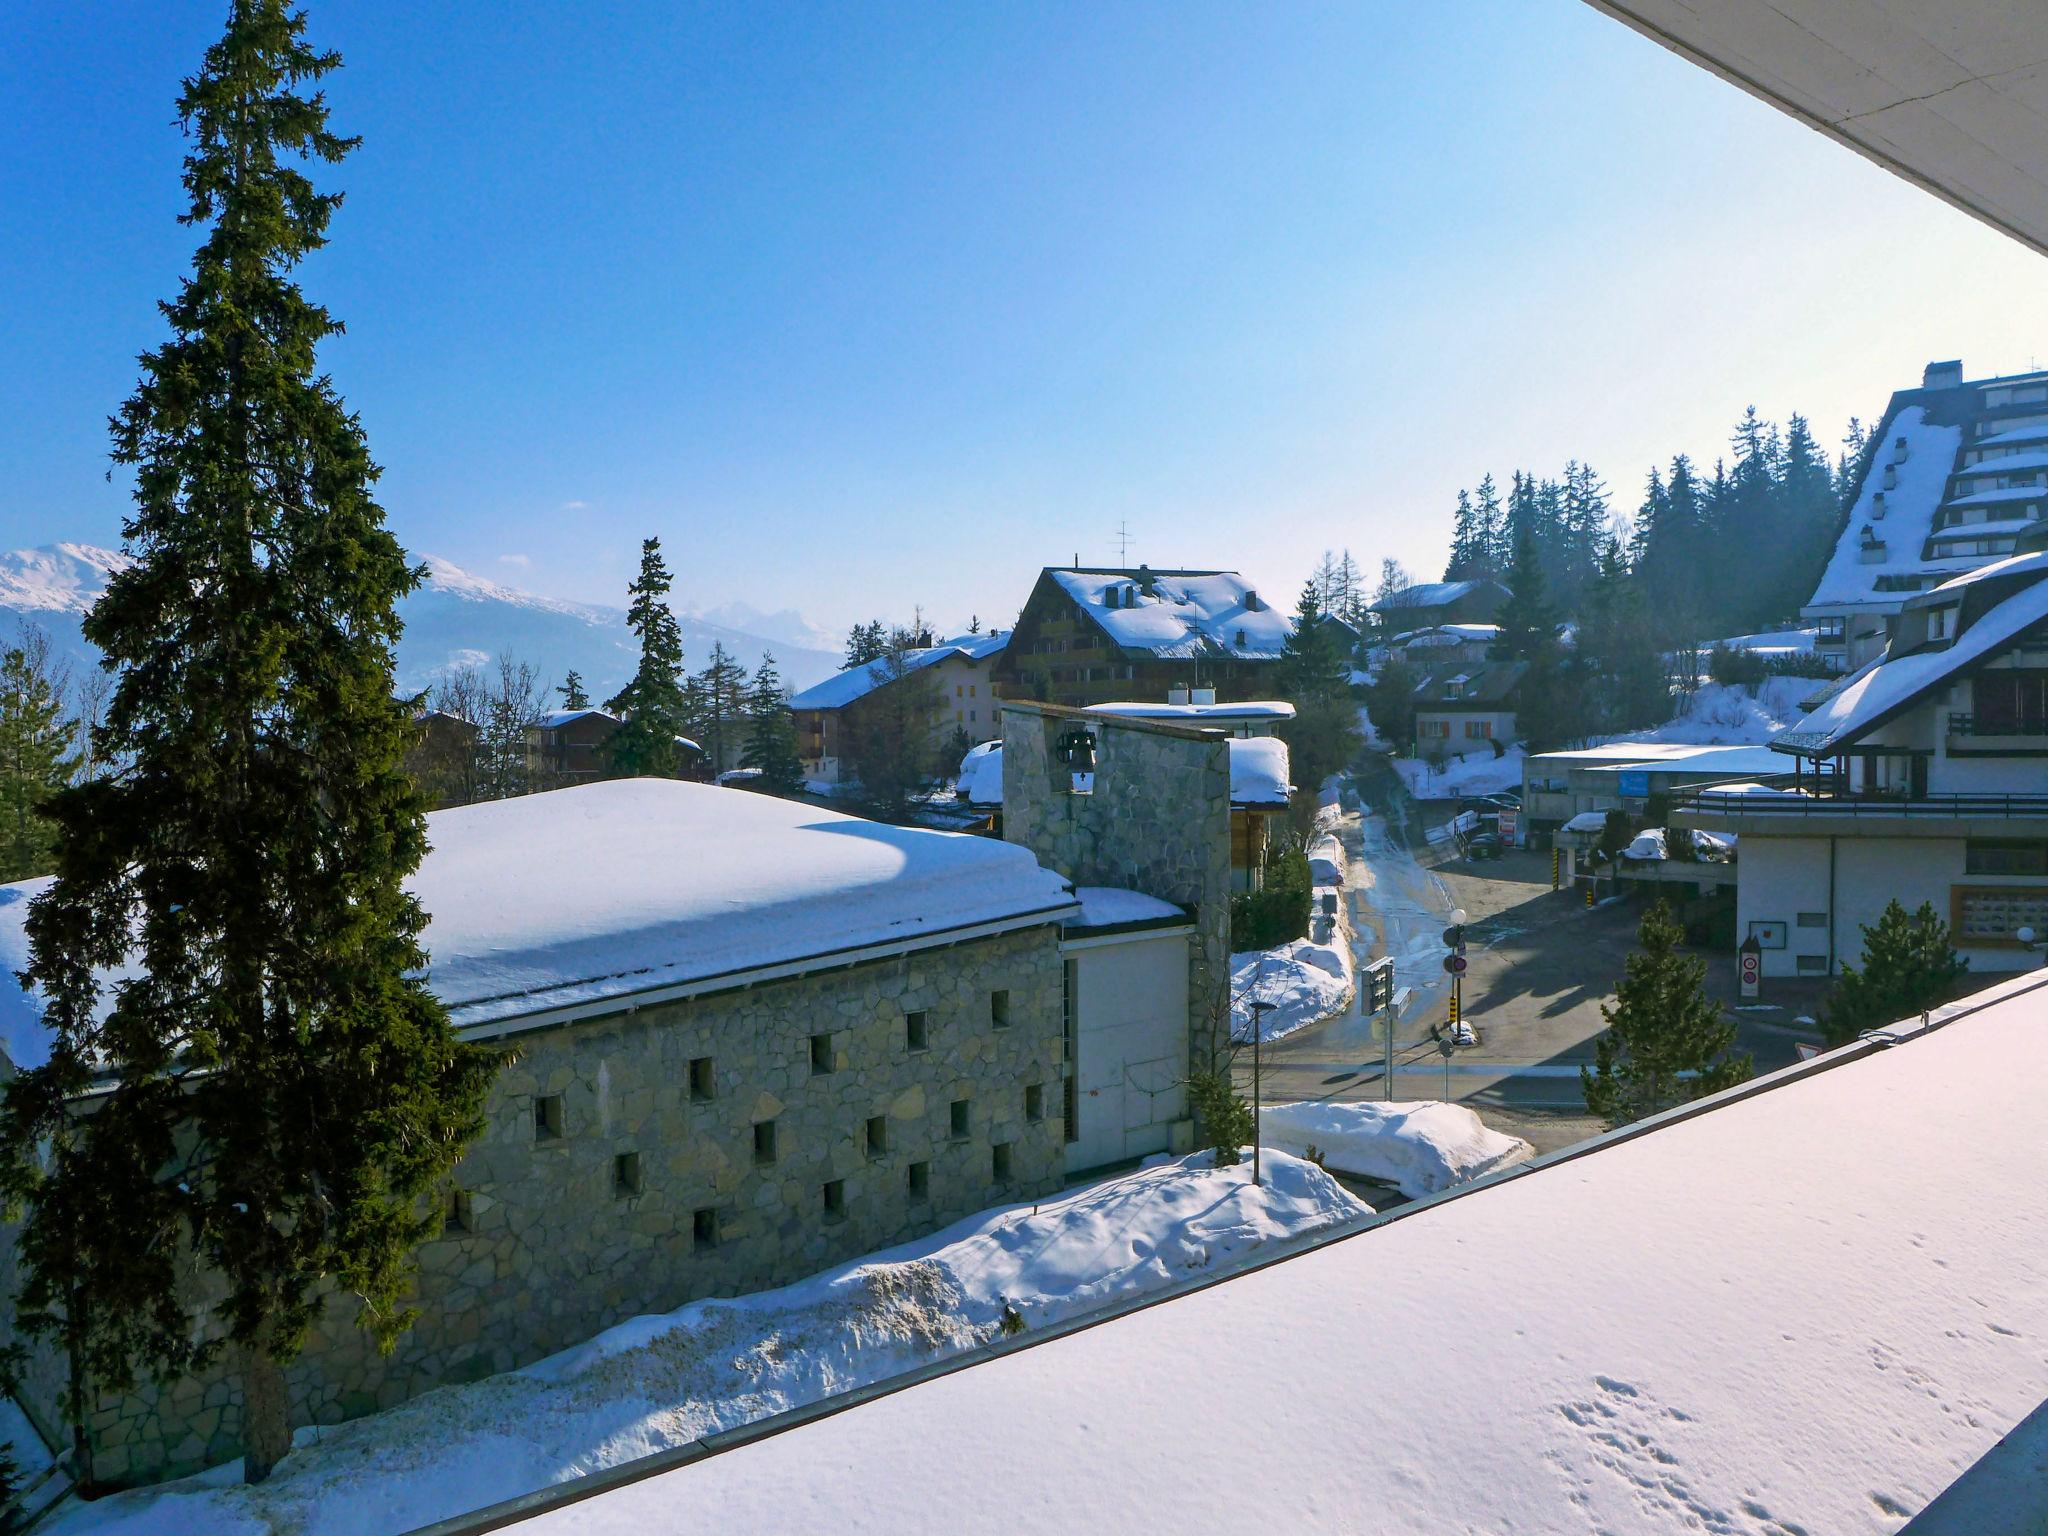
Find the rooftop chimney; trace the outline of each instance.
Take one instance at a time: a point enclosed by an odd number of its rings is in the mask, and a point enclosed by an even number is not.
[[[1962,382],[1962,364],[1960,359],[1940,362],[1929,362],[1923,372],[1923,389],[1946,389],[1958,387]]]

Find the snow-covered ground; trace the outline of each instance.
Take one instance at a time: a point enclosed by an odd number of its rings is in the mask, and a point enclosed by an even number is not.
[[[1313,1147],[1329,1169],[1393,1185],[1410,1198],[1426,1196],[1528,1159],[1535,1151],[1529,1142],[1487,1128],[1476,1113],[1461,1105],[1435,1101],[1408,1102],[1305,1102],[1264,1106],[1262,1114],[1262,1143],[1304,1156]]]
[[[1798,705],[1825,685],[1821,679],[1775,675],[1755,687],[1737,684],[1704,684],[1683,701],[1675,718],[1661,725],[1607,739],[1617,742],[1657,742],[1700,745],[1764,745],[1803,718]]]
[[[772,1292],[693,1303],[667,1315],[636,1318],[524,1370],[434,1392],[391,1410],[336,1427],[301,1431],[292,1453],[259,1488],[239,1484],[237,1464],[168,1485],[67,1508],[45,1531],[119,1536],[386,1536],[890,1377],[991,1341],[1003,1331],[1006,1305],[1031,1329],[1156,1290],[1273,1241],[1346,1224],[1371,1212],[1320,1168],[1282,1152],[1266,1152],[1263,1187],[1251,1185],[1249,1164],[1216,1170],[1206,1153],[1155,1164],[1049,1202],[990,1210],[933,1235]]]
[[[1232,1038],[1247,1043],[1252,1037],[1254,1001],[1273,1005],[1263,1016],[1262,1039],[1270,1042],[1316,1022],[1340,1010],[1351,996],[1352,974],[1348,943],[1338,934],[1331,943],[1319,944],[1305,937],[1274,949],[1239,952],[1231,957]]]
[[[1421,758],[1396,758],[1394,767],[1409,795],[1416,800],[1440,800],[1495,793],[1521,787],[1524,752],[1520,745],[1509,748],[1504,756],[1496,757],[1489,751],[1450,759],[1439,769]]]

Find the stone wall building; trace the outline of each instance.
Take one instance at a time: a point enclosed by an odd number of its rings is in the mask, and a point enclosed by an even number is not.
[[[441,1386],[528,1364],[630,1316],[782,1284],[1001,1202],[1053,1193],[1063,1182],[1061,923],[1082,913],[1068,885],[1021,849],[980,838],[874,824],[780,800],[702,785],[639,779],[436,813],[416,887],[429,912],[430,983],[465,1036],[507,1047],[483,1131],[444,1192],[443,1232],[419,1253],[418,1324],[382,1359],[345,1298],[335,1297],[289,1379],[298,1424],[338,1422]],[[239,1454],[239,1387],[223,1371],[99,1400],[88,1425],[93,1478],[115,1484],[183,1474]],[[24,1392],[39,1430],[60,1445],[63,1374],[43,1355]],[[11,988],[4,1039],[16,1065],[36,1064],[33,1000]],[[0,903],[0,963],[21,964],[23,899]]]

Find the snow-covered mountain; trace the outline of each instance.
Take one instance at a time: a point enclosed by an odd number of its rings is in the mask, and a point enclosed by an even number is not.
[[[398,683],[405,690],[424,689],[448,669],[486,661],[507,650],[553,682],[576,669],[594,698],[617,690],[630,674],[638,652],[621,610],[535,595],[475,575],[438,556],[426,555],[427,581],[399,604],[405,628],[398,647]],[[113,573],[128,563],[121,553],[83,544],[59,544],[0,553],[0,637],[10,637],[21,622],[32,622],[47,632],[58,655],[82,666],[93,659],[78,625]],[[751,669],[771,649],[786,683],[799,690],[839,670],[840,654],[827,634],[793,612],[763,616],[760,630],[718,621],[714,616],[753,617],[753,610],[730,603],[712,611],[679,613],[687,666],[700,667],[717,641]]]

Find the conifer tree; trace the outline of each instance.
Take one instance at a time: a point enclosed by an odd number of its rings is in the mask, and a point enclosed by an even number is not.
[[[641,656],[633,677],[606,705],[611,712],[622,716],[621,724],[605,744],[610,773],[618,777],[675,777],[678,770],[677,736],[683,732],[685,720],[682,668],[683,652],[680,628],[666,600],[672,581],[657,538],[644,539],[640,570],[629,590],[628,626],[641,642]]]
[[[565,682],[555,689],[562,699],[562,707],[566,710],[582,710],[590,708],[590,701],[579,672],[573,669],[566,674]]]
[[[1482,478],[1474,494],[1473,505],[1473,546],[1478,576],[1495,576],[1506,569],[1511,553],[1511,546],[1505,517],[1494,477],[1488,472]]]
[[[1295,718],[1284,723],[1278,733],[1288,742],[1292,774],[1299,784],[1311,790],[1331,774],[1345,768],[1363,744],[1349,690],[1350,659],[1326,620],[1314,581],[1305,584],[1290,631],[1275,669],[1275,683],[1282,697],[1295,705]]]
[[[76,723],[63,718],[62,680],[51,671],[47,638],[38,630],[30,630],[0,657],[0,883],[48,873],[57,828],[44,814],[45,803],[71,780],[78,767]]]
[[[1533,660],[1539,650],[1554,644],[1556,619],[1549,603],[1548,587],[1533,526],[1525,524],[1517,537],[1507,579],[1509,596],[1499,611],[1500,643],[1508,657]]]
[[[1581,1068],[1581,1083],[1588,1109],[1615,1128],[1744,1081],[1752,1074],[1750,1057],[1730,1055],[1736,1028],[1704,993],[1705,960],[1676,950],[1683,932],[1660,900],[1647,909],[1639,928],[1639,950],[1626,958],[1624,979],[1617,983],[1614,1002],[1600,1009],[1608,1027],[1598,1040],[1594,1068]]]
[[[1444,573],[1444,581],[1458,581],[1485,574],[1485,563],[1470,493],[1462,488],[1457,493],[1450,552]]]
[[[688,725],[702,740],[714,775],[729,769],[740,747],[746,707],[747,674],[721,643],[715,641],[706,667],[694,677],[689,699]]]
[[[57,1339],[90,1389],[123,1390],[139,1371],[171,1375],[231,1350],[239,1368],[246,1476],[259,1481],[290,1444],[283,1373],[324,1307],[353,1292],[357,1318],[387,1348],[413,1319],[402,1304],[413,1246],[439,1226],[432,1193],[476,1131],[495,1059],[460,1043],[421,979],[423,913],[403,883],[426,849],[423,803],[403,764],[415,727],[392,687],[397,599],[422,579],[384,525],[363,432],[316,364],[317,345],[340,326],[293,283],[292,268],[323,244],[339,195],[317,191],[301,166],[340,161],[355,143],[330,132],[323,97],[302,90],[340,62],[308,46],[286,0],[233,0],[224,34],[184,86],[186,221],[206,231],[190,276],[163,310],[170,338],[142,359],[142,382],[112,422],[113,459],[136,473],[125,544],[134,564],[114,575],[83,629],[118,674],[97,747],[123,770],[56,795],[57,883],[29,911],[27,978],[41,993],[52,1055],[8,1084],[0,1125],[7,1196],[26,1203],[18,1320]],[[185,1254],[217,1277],[218,1293],[194,1316]],[[89,1084],[100,1087],[90,1115],[70,1108]]]
[[[863,624],[855,624],[850,632],[844,665],[849,669],[867,664],[882,657],[891,647],[891,638],[888,628],[880,619]]]
[[[1843,1045],[1867,1030],[1891,1025],[1949,1001],[1968,964],[1954,950],[1950,928],[1927,902],[1910,916],[1896,899],[1889,901],[1875,925],[1863,925],[1864,944],[1861,971],[1844,966],[1823,1014],[1823,1031],[1830,1045]]]
[[[803,790],[805,778],[793,720],[772,654],[766,652],[746,695],[747,737],[741,760],[742,766],[760,771],[759,787],[776,795],[791,795]]]

